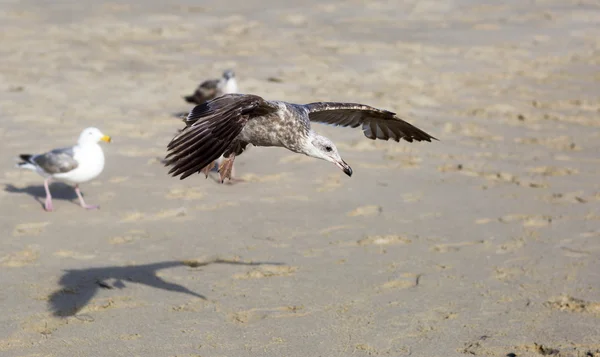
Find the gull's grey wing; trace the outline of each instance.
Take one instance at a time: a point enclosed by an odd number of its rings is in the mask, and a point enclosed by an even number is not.
[[[308,109],[309,121],[355,128],[361,125],[365,136],[370,139],[376,139],[387,140],[392,139],[398,142],[403,139],[409,142],[418,141],[429,141],[437,139],[418,128],[399,118],[392,112],[371,107],[367,105],[351,103],[323,102],[317,102],[304,105]]]
[[[33,156],[29,161],[39,167],[44,171],[49,174],[65,173],[73,170],[79,166],[78,162],[74,158],[74,151],[72,146],[67,148],[59,148],[46,153]]]
[[[185,121],[187,126],[168,144],[168,154],[165,160],[167,166],[173,166],[169,172],[174,176],[182,175],[181,180],[199,171],[212,162],[225,152],[232,142],[241,132],[248,120],[276,111],[278,107],[258,96],[238,94],[226,94],[195,107],[191,111]]]
[[[200,84],[192,95],[184,97],[185,100],[190,103],[198,104],[198,105],[215,98],[219,93],[219,84],[220,80],[216,79],[212,79],[214,80],[209,80],[205,81]]]

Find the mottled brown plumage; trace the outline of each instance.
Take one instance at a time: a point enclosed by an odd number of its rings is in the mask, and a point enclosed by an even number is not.
[[[284,147],[291,151],[326,160],[334,163],[350,176],[352,172],[351,168],[341,159],[334,144],[328,139],[314,132],[311,128],[310,121],[342,126],[356,127],[361,126],[366,138],[383,140],[431,141],[434,137],[397,117],[391,112],[361,104],[347,103],[319,102],[302,105],[276,101],[267,101],[257,95],[227,94],[195,107],[185,120],[186,126],[169,144],[166,164],[172,166],[170,173],[183,179],[194,173],[202,171],[222,154],[233,163],[233,158],[240,155],[247,145]],[[222,173],[221,179],[227,178],[227,173]]]

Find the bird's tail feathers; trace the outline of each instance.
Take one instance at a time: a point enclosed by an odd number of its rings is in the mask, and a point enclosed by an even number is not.
[[[34,155],[26,154],[22,154],[18,157],[23,161],[18,162],[16,166],[16,167],[26,169],[32,170],[36,171],[36,167],[35,164],[30,160],[32,159]]]

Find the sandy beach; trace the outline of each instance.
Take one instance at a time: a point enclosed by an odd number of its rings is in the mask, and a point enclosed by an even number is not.
[[[8,357],[125,356],[159,357],[322,356],[600,356],[600,3],[591,0],[483,1],[305,1],[297,5],[280,1],[61,1],[24,0],[0,2],[0,146],[2,169],[0,176],[0,308],[0,355]],[[351,179],[332,164],[279,149],[252,147],[236,160],[236,174],[246,182],[222,185],[199,174],[182,181],[168,176],[162,161],[169,141],[183,124],[173,116],[192,107],[181,99],[205,79],[216,78],[226,69],[235,69],[241,92],[292,102],[338,101],[363,103],[392,111],[441,140],[431,143],[368,141],[359,130],[314,124],[315,129],[335,141],[344,160],[355,170]],[[114,140],[103,145],[107,167],[97,180],[81,186],[87,202],[102,205],[96,212],[82,209],[71,186],[52,184],[55,212],[43,211],[43,178],[15,167],[17,156],[74,144],[82,128],[95,125]]]

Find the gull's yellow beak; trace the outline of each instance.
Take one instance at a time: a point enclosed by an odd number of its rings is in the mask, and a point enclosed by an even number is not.
[[[109,143],[111,142],[111,137],[107,135],[104,135],[101,139],[101,140],[106,142]]]

